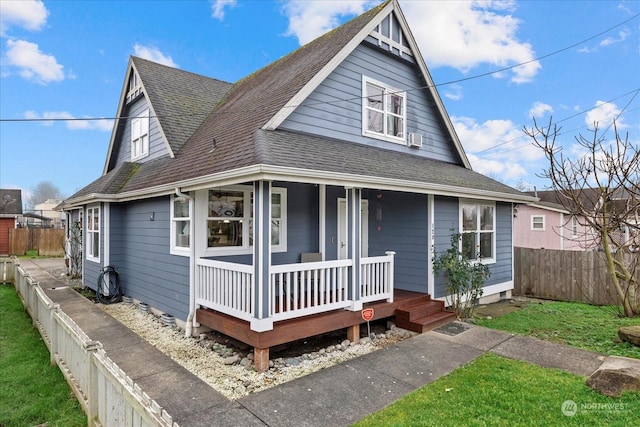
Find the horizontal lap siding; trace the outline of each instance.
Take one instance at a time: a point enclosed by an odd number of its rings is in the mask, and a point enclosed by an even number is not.
[[[119,139],[117,160],[114,167],[120,164],[131,161],[131,123],[132,119],[142,114],[149,106],[147,99],[143,97],[128,106],[127,119],[120,120],[121,132],[118,132]],[[159,158],[168,154],[168,152],[158,122],[156,118],[151,117],[149,127],[149,156],[135,161],[141,163]],[[149,115],[153,114],[150,110]]]
[[[382,256],[387,251],[395,251],[395,288],[424,293],[428,292],[427,280],[429,253],[427,234],[428,229],[427,208],[427,196],[423,195],[404,193],[378,192],[369,192],[369,256]],[[382,195],[381,199],[377,198],[378,193]]]
[[[433,101],[425,90],[418,91],[413,89],[426,86],[414,64],[388,55],[365,42],[355,49],[296,110],[281,124],[282,128],[360,143],[450,162],[455,162],[457,158],[450,142],[445,138],[441,122],[434,112]],[[407,93],[407,132],[415,132],[423,135],[423,147],[419,149],[408,148],[404,145],[384,141],[368,137],[362,136],[362,79],[363,75],[377,80],[394,88],[410,90]]]
[[[512,280],[512,219],[511,203],[496,203],[496,262],[488,265],[492,274],[487,281],[486,286],[502,283]],[[438,254],[444,253],[450,246],[451,230],[456,234],[459,230],[459,202],[457,198],[447,197],[435,197],[435,249]],[[435,276],[435,296],[439,298],[446,295],[444,276]]]
[[[121,282],[125,294],[146,303],[155,308],[183,320],[187,319],[189,304],[189,257],[170,255],[170,202],[168,197],[125,204],[123,205],[118,219],[112,217],[113,223],[120,222],[122,241],[120,255],[113,254],[112,257],[118,257]],[[150,221],[152,211],[154,220]]]

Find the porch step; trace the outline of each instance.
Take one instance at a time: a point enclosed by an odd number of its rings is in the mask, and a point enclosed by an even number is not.
[[[401,319],[402,321],[411,322],[417,319],[426,317],[432,314],[435,314],[444,311],[444,302],[442,301],[427,299],[429,300],[421,300],[413,301],[407,305],[403,305],[396,310],[396,320]]]
[[[440,301],[427,299],[428,300],[414,301],[397,309],[395,313],[395,322],[397,326],[414,332],[423,333],[450,322],[456,319],[456,313],[451,311],[444,310],[444,302]]]

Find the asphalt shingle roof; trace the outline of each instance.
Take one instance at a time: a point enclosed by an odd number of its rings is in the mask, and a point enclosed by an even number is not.
[[[124,164],[78,192],[71,199],[95,193],[111,194],[134,191],[172,184],[252,165],[270,165],[320,171],[331,171],[362,176],[379,177],[458,187],[462,189],[476,189],[522,196],[520,192],[461,166],[369,146],[279,130],[261,130],[265,123],[279,111],[351,41],[390,2],[385,2],[275,62],[232,85],[137,58],[132,60],[142,80],[149,99],[175,154],[175,158],[163,158],[136,165]]]

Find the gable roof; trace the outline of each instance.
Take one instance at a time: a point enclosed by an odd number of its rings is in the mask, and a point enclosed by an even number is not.
[[[228,90],[185,143],[179,132],[173,158],[165,157],[144,162],[135,167],[125,164],[112,171],[106,166],[104,176],[72,196],[68,202],[74,204],[98,198],[124,200],[170,193],[179,186],[185,189],[203,188],[215,180],[217,186],[259,179],[286,179],[291,181],[336,183],[335,178],[328,177],[326,171],[343,178],[339,185],[356,182],[387,188],[389,182],[407,190],[484,197],[491,195],[503,200],[531,201],[535,199],[472,171],[412,37],[411,48],[436,102],[438,111],[455,144],[463,165],[446,163],[369,146],[353,147],[351,143],[271,128],[283,118],[274,119],[295,104],[300,94],[316,88],[321,80],[318,76],[331,72],[341,62],[337,60],[354,50],[388,14],[394,12],[402,24],[404,33],[410,34],[396,0],[389,0],[239,81]],[[157,111],[164,105],[163,113],[171,114],[172,97],[181,86],[170,82],[165,72],[184,81],[198,78],[189,74],[133,57],[129,69],[138,70],[150,103]],[[216,87],[220,90],[214,98],[227,88],[217,83]],[[171,125],[162,124],[166,134]],[[187,108],[178,105],[176,113]],[[161,121],[166,118],[155,111]],[[121,100],[125,98],[126,81]]]
[[[129,78],[132,73],[136,73],[149,104],[151,110],[150,115],[157,119],[164,141],[167,146],[170,157],[174,157],[188,139],[233,85],[227,82],[207,77],[132,56],[129,61],[125,80],[120,99],[117,116],[122,117],[126,107],[125,102],[127,94]],[[118,137],[116,121],[109,148],[104,173],[108,172],[112,166],[114,147]]]

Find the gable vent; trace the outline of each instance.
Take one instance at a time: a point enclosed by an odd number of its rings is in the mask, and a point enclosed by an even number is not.
[[[422,136],[421,134],[413,133],[409,133],[408,136],[407,146],[414,148],[418,148],[422,147]]]

